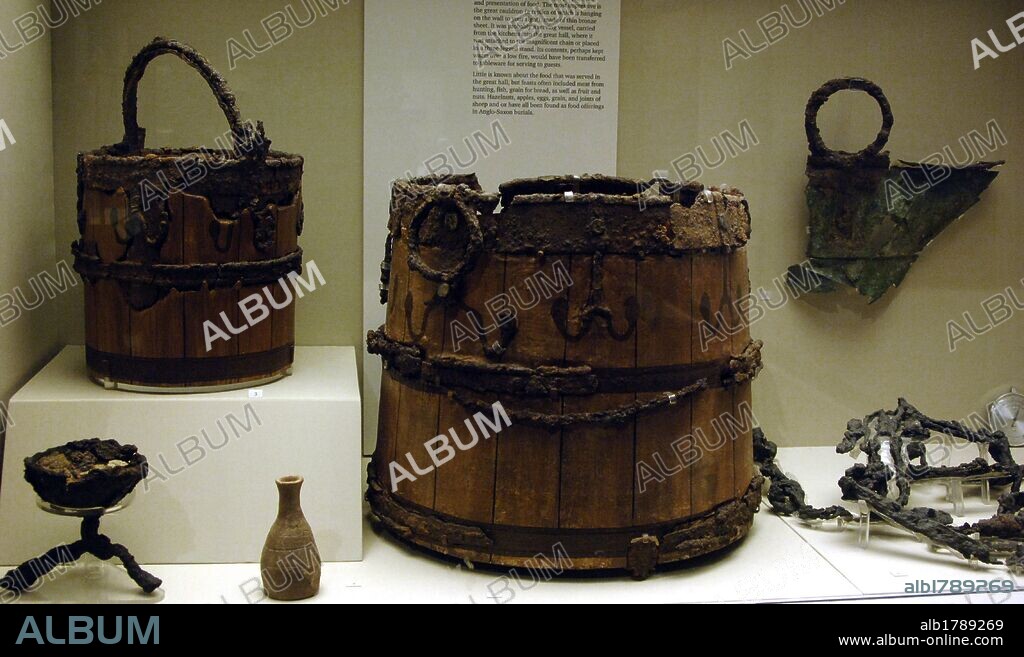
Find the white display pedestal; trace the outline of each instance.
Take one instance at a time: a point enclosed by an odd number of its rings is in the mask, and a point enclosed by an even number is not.
[[[104,389],[87,379],[84,347],[67,347],[12,398],[0,494],[0,563],[18,563],[77,537],[79,521],[46,514],[36,507],[35,494],[23,478],[24,458],[75,439],[99,437],[137,445],[150,462],[151,475],[139,485],[130,508],[102,520],[101,531],[133,552],[142,564],[258,562],[265,538],[276,516],[278,499],[275,478],[290,474],[303,475],[302,505],[324,561],[354,561],[362,559],[362,512],[361,407],[353,347],[297,347],[293,375],[261,388],[204,394],[146,394]]]

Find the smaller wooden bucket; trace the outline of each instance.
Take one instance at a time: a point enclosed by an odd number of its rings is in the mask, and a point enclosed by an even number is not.
[[[182,43],[158,37],[137,54],[125,73],[123,98],[124,138],[120,143],[78,155],[78,220],[81,238],[72,245],[76,269],[85,283],[87,365],[91,378],[105,386],[148,391],[206,391],[248,386],[275,380],[290,372],[294,349],[294,278],[301,270],[302,252],[297,243],[303,221],[301,187],[302,157],[270,150],[261,123],[243,122],[227,83],[200,54]],[[229,143],[217,149],[145,149],[145,131],[137,123],[137,86],[149,62],[162,54],[175,54],[199,72],[208,83],[230,125]]]

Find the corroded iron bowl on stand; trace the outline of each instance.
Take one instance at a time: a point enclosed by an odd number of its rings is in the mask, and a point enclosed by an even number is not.
[[[101,517],[124,507],[126,498],[148,473],[148,463],[134,445],[121,445],[118,441],[94,439],[71,442],[36,454],[25,459],[25,477],[40,498],[40,507],[49,513],[82,518],[81,538],[73,543],[60,545],[10,571],[0,579],[0,588],[20,592],[32,589],[40,579],[59,566],[75,562],[86,554],[91,554],[103,561],[116,557],[121,561],[130,577],[148,594],[160,587],[162,581],[141,568],[128,549],[98,532]]]

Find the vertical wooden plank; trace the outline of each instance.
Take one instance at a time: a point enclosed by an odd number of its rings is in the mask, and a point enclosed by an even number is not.
[[[124,257],[128,245],[119,242],[117,235],[126,236],[127,198],[124,190],[120,189],[113,193],[104,192],[100,190],[89,189],[84,192],[84,205],[86,216],[85,239],[95,244],[100,258],[103,262],[114,262]]]
[[[276,249],[276,257],[283,257],[293,252],[297,247],[297,225],[301,209],[301,198],[297,195],[294,201],[291,205],[283,207],[271,207],[276,219],[277,232]],[[292,301],[286,308],[272,310],[272,344],[274,348],[295,344],[296,295],[292,289]],[[280,285],[274,284],[272,288],[275,300],[280,302],[287,298],[287,294]]]
[[[693,405],[694,444],[699,445],[700,456],[692,468],[691,496],[693,513],[700,513],[732,498],[734,491],[733,438],[723,419],[727,413],[731,415],[733,408],[732,392],[721,388],[713,388],[695,397]]]
[[[184,321],[184,299],[182,294],[172,289],[152,307],[141,310],[131,310],[131,352],[133,356],[159,358],[182,358],[185,352]],[[166,202],[170,222],[167,236],[161,248],[160,261],[165,264],[182,264],[184,260],[184,240],[183,236],[184,216],[183,200],[181,194],[172,194]]]
[[[576,340],[569,339],[566,344],[566,364],[586,363],[596,367],[634,367],[636,362],[636,330],[630,329],[626,306],[637,303],[636,290],[637,261],[621,256],[606,256],[602,260],[600,273],[603,285],[603,304],[612,311],[612,329],[607,328],[607,320],[595,315],[588,331]],[[574,330],[576,323],[573,319],[580,316],[590,297],[595,281],[591,280],[593,270],[591,257],[573,257],[570,265],[574,284],[569,291],[569,331]],[[620,340],[613,336],[612,330],[625,336]]]
[[[407,340],[405,313],[406,296],[408,292],[408,285],[409,271],[407,262],[408,250],[404,239],[394,239],[392,246],[392,262],[388,288],[388,300],[386,311],[385,329],[388,336],[396,340],[403,341]]]
[[[737,422],[744,426],[743,430],[734,435],[733,443],[734,447],[734,493],[739,496],[746,492],[754,475],[753,444],[751,424],[755,421],[752,406],[751,382],[747,381],[735,387],[734,392],[734,413]]]
[[[297,193],[290,205],[277,207],[277,222],[276,245],[278,257],[285,256],[295,251],[298,247],[298,221],[302,211],[302,200],[301,193]]]
[[[83,281],[85,309],[85,344],[91,347],[97,347],[97,339],[96,294],[95,286],[87,280]]]
[[[386,371],[382,373],[378,425],[377,445],[374,452],[374,464],[377,477],[386,490],[391,491],[390,463],[395,459],[395,453],[397,445],[397,433],[400,421],[399,406],[401,391],[401,383]]]
[[[497,437],[494,512],[494,523],[521,526],[556,528],[559,522],[559,506],[561,431],[520,424],[514,422]],[[561,414],[561,404],[558,400],[538,399],[518,399],[515,408],[550,414]]]
[[[505,257],[485,253],[478,257],[474,269],[467,273],[464,280],[464,291],[461,301],[448,307],[445,316],[442,352],[446,354],[486,358],[483,348],[484,344],[492,345],[500,339],[503,317],[493,317],[490,306],[496,307],[504,301],[507,307],[507,291],[504,286],[505,280]],[[484,334],[484,343],[478,336],[481,329]]]
[[[527,256],[508,256],[505,280],[508,294],[517,310],[517,333],[506,354],[506,361],[532,367],[544,365],[562,365],[565,355],[565,340],[556,330],[552,320],[552,304],[568,299],[569,290],[575,283],[569,256],[554,256],[543,258]]]
[[[456,452],[454,458],[436,469],[434,510],[481,523],[492,523],[494,508],[493,496],[495,477],[495,460],[497,444],[504,432],[485,438],[467,410],[455,401],[442,397],[440,401],[440,415],[437,434],[448,433],[449,443]],[[455,433],[462,445],[468,445],[474,442],[474,433],[466,424],[467,419],[476,432],[476,443],[471,447],[461,451],[450,431]],[[490,418],[490,411],[484,410],[484,414]]]
[[[239,354],[250,354],[268,351],[272,348],[273,330],[273,318],[276,311],[271,308],[264,291],[269,285],[242,286],[237,293],[240,304],[244,299],[253,295],[258,295],[263,303],[270,311],[270,316],[251,326],[243,333],[236,338],[239,342]],[[256,247],[256,230],[255,221],[252,211],[246,210],[240,215],[238,228],[239,232],[239,262],[256,262],[272,257],[273,253],[265,254]]]
[[[166,202],[170,223],[168,230],[168,234],[161,248],[160,257],[162,263],[169,264],[180,264],[185,262],[184,246],[185,214],[184,199],[181,193],[171,194]]]
[[[415,477],[415,481],[403,480],[398,482],[396,494],[409,501],[428,508],[433,508],[435,479],[434,465],[424,445],[438,434],[439,396],[433,393],[422,391],[403,385],[401,389],[400,408],[401,412],[398,430],[395,461],[411,475]],[[421,471],[431,470],[425,474],[417,474],[409,460],[410,456]]]
[[[719,387],[714,387],[695,395],[692,405],[692,420],[695,444],[699,447],[700,456],[692,467],[691,494],[692,513],[701,513],[732,497],[734,485],[733,445],[723,433],[722,415],[732,411],[732,392]],[[712,361],[725,357],[731,349],[731,342],[728,338],[726,320],[728,310],[722,306],[727,283],[725,262],[722,254],[713,252],[693,256],[693,304],[697,325],[692,340],[694,362]]]
[[[498,435],[496,459],[494,522],[522,526],[556,528],[559,524],[559,511],[562,431],[517,423]],[[505,278],[506,291],[517,311],[517,330],[503,361],[531,366],[543,365],[561,365],[565,359],[566,340],[556,329],[551,316],[551,305],[559,300],[568,301],[571,284],[571,258],[567,256],[540,258],[529,256],[507,256]],[[560,399],[516,399],[516,408],[557,415],[563,411]]]
[[[474,447],[462,451],[457,447],[453,436],[449,436],[452,445],[457,451],[456,457],[437,470],[435,481],[435,510],[472,521],[491,523],[493,516],[493,494],[495,478],[495,459],[500,433],[485,439],[478,430]],[[466,274],[461,302],[446,309],[442,349],[445,353],[484,358],[483,345],[477,336],[479,329],[488,329],[492,323],[488,319],[487,304],[504,292],[505,260],[500,256],[483,254],[477,259],[474,269]],[[439,434],[453,429],[463,445],[473,443],[473,434],[464,422],[469,419],[473,427],[472,414],[455,401],[442,397],[440,404]],[[484,334],[485,344],[494,343],[500,336],[500,330],[494,321],[494,328]],[[473,337],[464,340],[452,339],[468,330]],[[468,316],[471,311],[475,318]]]
[[[230,334],[219,314],[223,312],[232,326],[239,328],[237,308],[237,293],[232,289],[211,289],[205,284],[200,290],[189,292],[184,295],[184,304],[185,356],[192,358],[223,357],[237,354],[239,343],[237,337]],[[210,321],[230,337],[227,341],[220,339],[212,341],[208,352],[206,346],[204,326],[205,321]]]
[[[637,332],[637,367],[656,367],[688,364],[692,357],[692,264],[690,256],[676,257],[658,256],[639,261],[637,289],[639,313]],[[689,464],[684,464],[673,446],[674,442],[692,433],[692,411],[690,399],[684,399],[677,404],[638,418],[636,444],[635,520],[637,524],[657,523],[690,516],[691,508]],[[657,396],[653,394],[640,394],[637,399],[645,401]]]
[[[561,465],[560,528],[603,528],[628,526],[632,524],[633,502],[634,423],[630,422],[622,425],[589,424],[568,428],[563,431]],[[604,394],[586,398],[566,397],[563,402],[564,414],[597,411],[631,404],[635,399],[634,394]]]
[[[103,219],[103,212],[101,200],[104,194],[98,190],[88,189],[83,189],[81,200],[85,219],[84,224],[81,228],[81,233],[82,241],[87,245],[96,245],[97,241],[97,229],[101,226]]]
[[[239,250],[239,232],[236,222],[220,220],[214,213],[206,197],[181,194],[183,200],[184,232],[184,260],[190,263],[217,263],[237,261]],[[220,339],[212,343],[210,351],[206,349],[204,322],[211,321],[227,333],[219,314],[224,313],[233,326],[239,327],[237,290],[231,289],[210,289],[205,285],[201,290],[184,293],[185,357],[200,358],[228,356],[238,354],[239,342],[235,336],[226,341]],[[218,248],[216,240],[227,246],[225,250]]]
[[[127,302],[118,283],[109,279],[99,279],[91,287],[87,286],[86,308],[87,326],[92,326],[92,340],[86,343],[103,352],[131,355],[131,322]],[[123,189],[113,194],[96,189],[86,189],[82,200],[86,218],[84,236],[85,242],[94,245],[102,262],[115,262],[124,256],[127,247],[119,242],[116,230],[118,225],[123,226],[128,209],[128,201]]]
[[[753,421],[751,386],[751,382],[747,381],[733,387],[733,408],[739,430],[733,441],[734,457],[734,493],[738,496],[745,492],[754,473],[752,438],[752,429],[750,425]],[[736,331],[732,339],[732,350],[734,354],[739,354],[745,349],[751,338],[748,313],[743,311],[744,307],[737,303],[750,294],[749,271],[746,246],[732,253],[729,260],[729,287],[732,293],[732,315],[733,325]]]
[[[128,304],[119,284],[109,279],[97,280],[94,289],[94,309],[96,338],[95,347],[104,352],[127,355],[131,355],[130,324],[130,313]],[[118,240],[118,229],[123,233],[127,214],[127,198],[123,190],[110,194],[96,190],[87,190],[85,200],[87,216],[87,230],[96,245],[100,258],[105,262],[113,262],[123,257],[127,247]]]
[[[183,329],[184,295],[172,289],[165,297],[149,308],[141,310],[131,310],[131,352],[133,356],[148,358],[180,358],[184,356],[185,343]]]
[[[632,525],[633,507],[633,471],[635,439],[635,422],[618,425],[596,424],[577,425],[564,430],[561,462],[560,527],[619,527]],[[603,320],[595,320],[587,333],[578,340],[568,340],[566,347],[566,363],[586,362],[596,367],[634,367],[636,360],[636,333],[634,328],[623,340],[614,339]],[[636,301],[636,261],[622,257],[609,256],[602,259],[604,302],[612,311],[615,331],[627,332],[626,305]],[[585,306],[594,283],[592,279],[592,258],[573,257],[571,270],[574,284],[569,293],[569,328]],[[587,397],[563,397],[564,413],[599,411],[633,404],[636,394],[600,394]]]
[[[120,287],[117,282],[109,279],[102,279],[95,282],[94,299],[96,334],[95,347],[100,351],[116,354],[130,355],[131,351],[130,336],[130,318],[129,307]]]
[[[271,284],[265,288],[279,308],[272,309],[272,327],[271,342],[273,348],[284,347],[295,343],[295,309],[296,297],[293,286],[287,281],[279,281]]]
[[[406,320],[406,338],[423,347],[430,356],[440,354],[444,346],[445,325],[445,305],[435,298],[439,283],[428,280],[417,272],[409,271],[408,292],[401,301],[403,305],[402,312]],[[420,245],[420,252],[425,260],[429,262],[436,260],[432,256],[438,252],[437,248]]]
[[[82,207],[85,219],[81,235],[83,244],[87,249],[96,244],[96,229],[102,215],[102,209],[97,207],[96,198],[99,192],[88,189],[82,189]],[[83,286],[84,290],[85,342],[88,347],[98,348],[98,341],[96,305],[98,302],[96,285],[85,279]]]

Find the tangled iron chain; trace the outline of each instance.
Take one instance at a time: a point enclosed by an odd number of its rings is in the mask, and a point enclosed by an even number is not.
[[[1020,491],[1023,468],[1014,461],[1006,436],[1002,432],[985,429],[972,429],[959,422],[931,419],[901,397],[894,411],[879,410],[862,419],[852,419],[836,449],[840,453],[864,452],[868,463],[856,463],[837,481],[844,500],[865,502],[872,513],[954,551],[968,559],[1018,568],[1024,566],[1024,496]],[[926,507],[907,508],[912,484],[916,482],[988,477],[994,485],[1008,486],[1008,492],[1000,497],[997,513],[991,518],[954,527],[952,516],[943,511]],[[759,428],[754,431],[754,457],[761,474],[771,482],[767,497],[774,512],[780,515],[794,515],[804,520],[854,519],[854,515],[841,506],[817,508],[807,504],[804,490],[797,481],[785,475],[775,462],[777,448]],[[993,462],[980,458],[955,466],[934,466],[927,463],[926,442],[940,436],[947,436],[983,446]],[[998,555],[1008,555],[1002,562]]]

